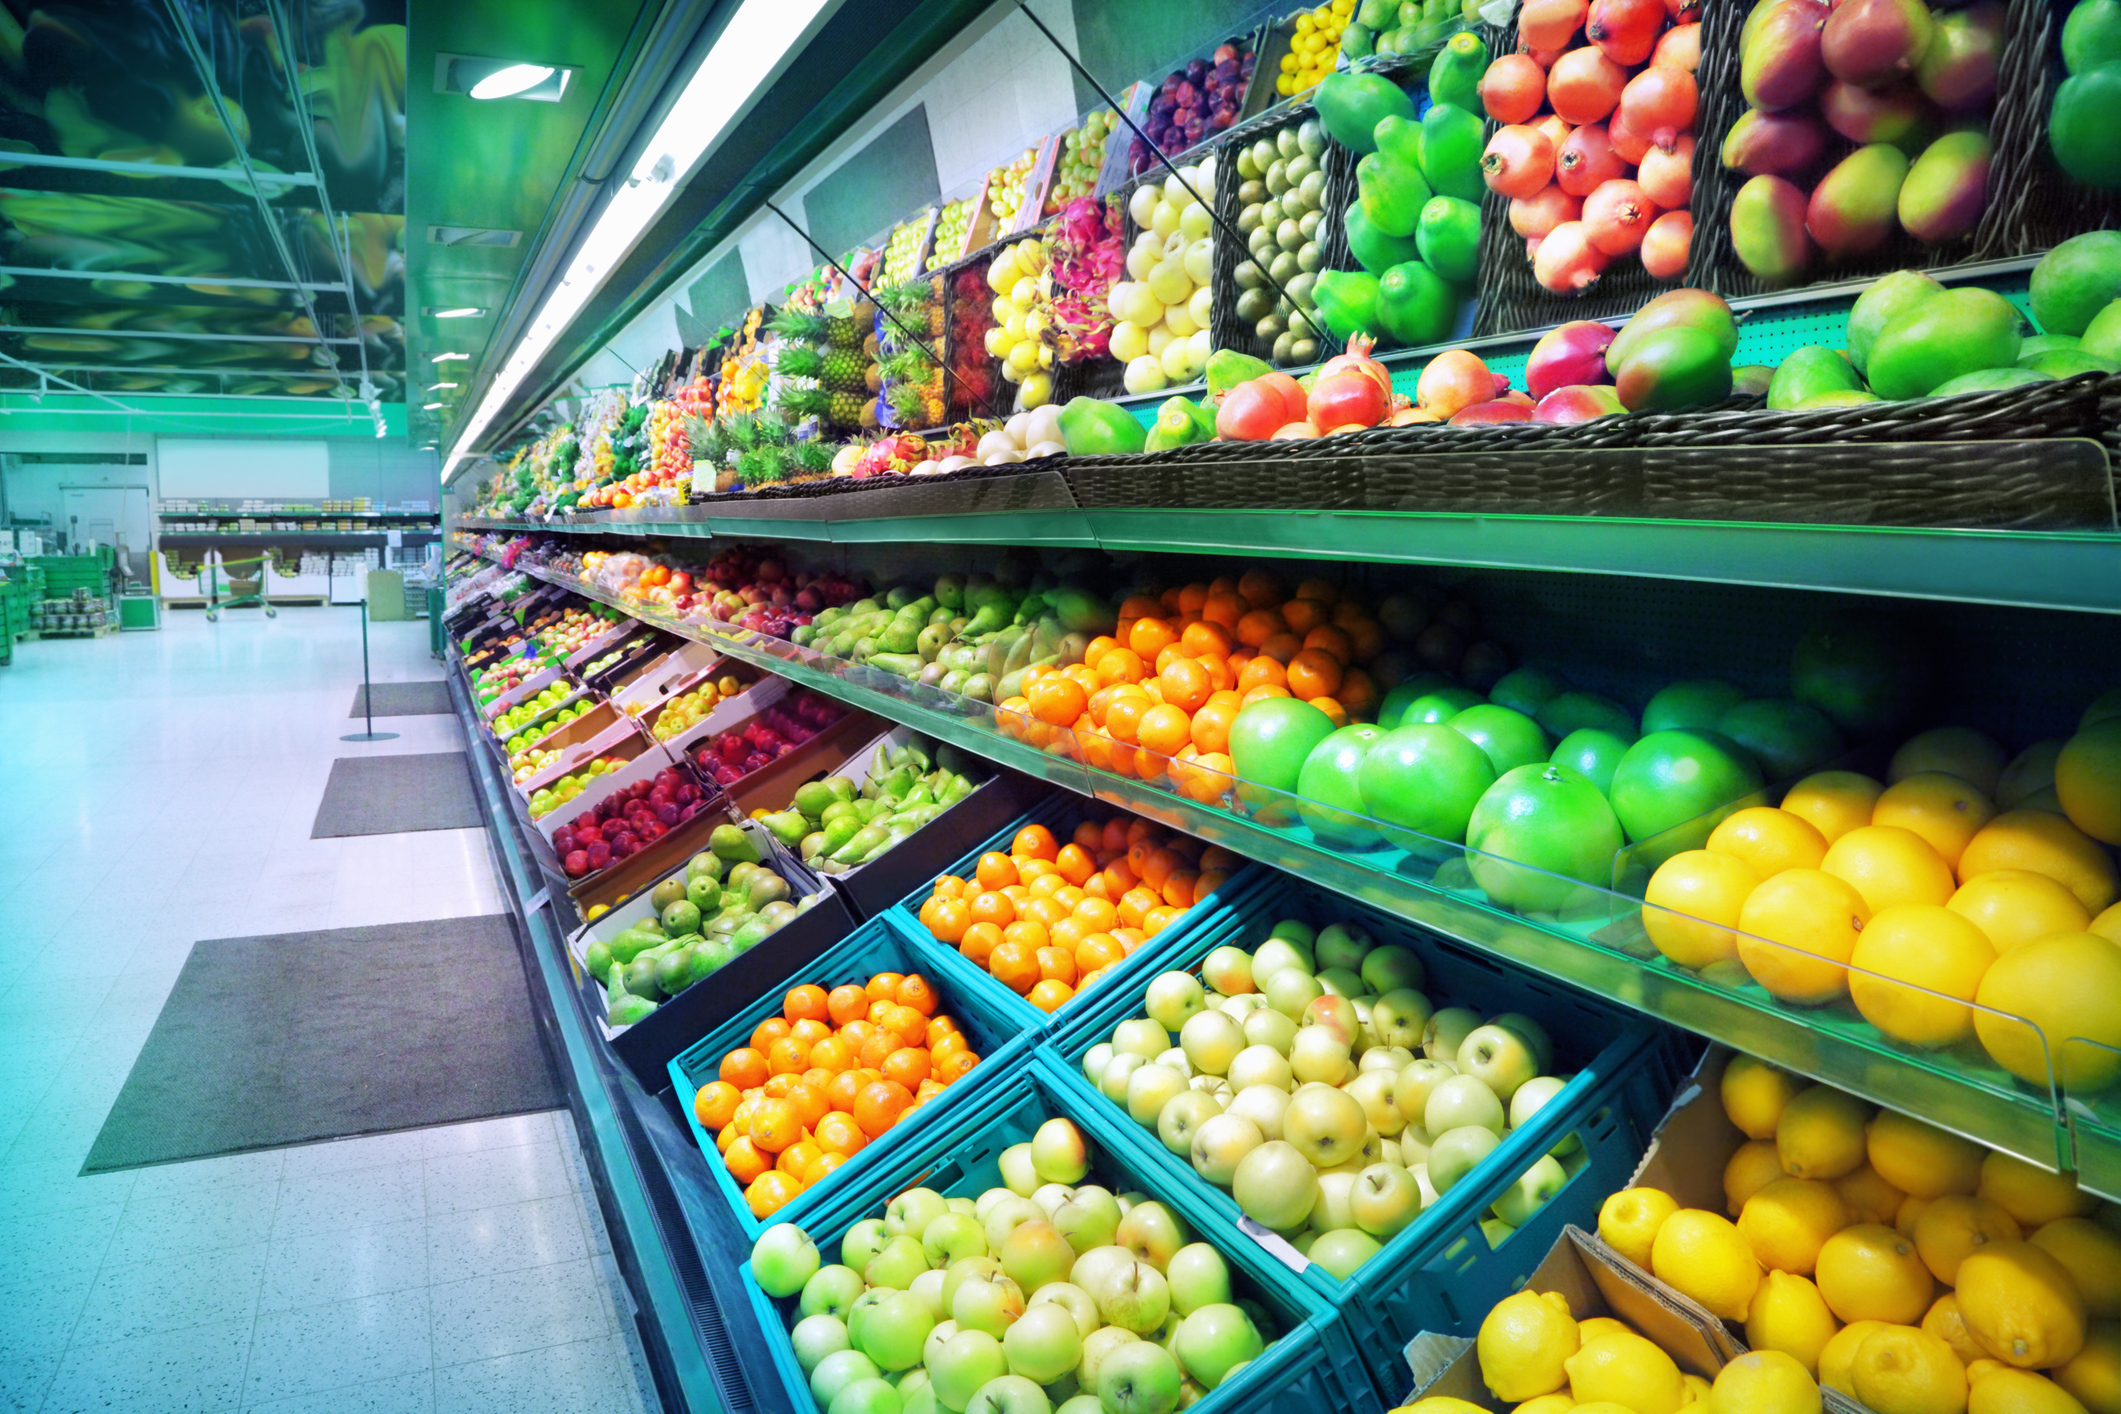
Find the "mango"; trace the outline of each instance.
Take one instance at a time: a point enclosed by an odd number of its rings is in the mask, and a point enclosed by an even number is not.
[[[1824,0],[1767,0],[1748,20],[1741,52],[1741,90],[1748,105],[1771,112],[1793,108],[1812,99],[1825,85],[1828,77],[1822,54],[1822,36],[1831,12]]]
[[[2121,0],[2080,0],[2069,12],[2063,26],[2061,46],[2066,72],[2071,75],[2085,74],[2104,65],[2121,60]]]
[[[2082,349],[2081,340],[2075,336],[2044,334],[2036,334],[2022,339],[2018,367],[2027,367],[2031,359],[2041,354],[2060,349],[2075,351]]]
[[[1979,0],[1974,5],[1938,16],[1933,38],[1916,67],[1915,78],[1922,92],[1945,110],[1962,113],[1985,103],[1993,95],[2004,36],[2005,10],[1999,0]]]
[[[1805,229],[1807,203],[1804,194],[1786,179],[1770,176],[1752,177],[1734,197],[1729,217],[1733,251],[1752,274],[1770,284],[1786,284],[1802,273],[1811,260],[1811,244]]]
[[[1821,394],[1862,389],[1862,380],[1843,352],[1818,345],[1809,345],[1793,350],[1776,370],[1767,392],[1767,407],[1776,410],[1795,410]]]
[[[1733,393],[1750,397],[1764,397],[1772,383],[1776,369],[1763,365],[1740,365],[1733,368]]]
[[[1085,396],[1077,396],[1064,405],[1059,414],[1059,424],[1064,444],[1073,455],[1104,455],[1140,453],[1144,448],[1148,430],[1129,412],[1113,403]]]
[[[1936,29],[1935,18],[1923,0],[1843,0],[1834,9],[1822,32],[1821,51],[1825,68],[1837,78],[1865,87],[1876,87],[1912,74],[1929,47]]]
[[[1443,277],[1459,286],[1469,286],[1477,274],[1480,231],[1480,213],[1477,205],[1454,197],[1435,196],[1423,206],[1415,234],[1421,260]]]
[[[1815,394],[1799,403],[1794,410],[1803,411],[1832,407],[1853,406],[1877,403],[1883,401],[1876,395],[1864,389],[1833,389]]]
[[[2109,359],[2121,359],[2121,299],[2109,304],[2092,319],[2082,335],[2081,344],[2085,352]]]
[[[1953,379],[1985,369],[2009,369],[2016,361],[2022,341],[2022,316],[2005,298],[1989,290],[1973,286],[1946,290],[1920,302],[1884,327],[1870,353],[1867,377],[1873,391],[1892,400],[1921,397]]]
[[[2049,349],[2027,357],[2022,352],[2017,366],[2058,379],[2089,373],[2121,373],[2121,363],[2112,358],[2100,356],[2080,347],[2076,349]]]
[[[1851,142],[1861,144],[1880,142],[1891,143],[1914,155],[1928,144],[1934,110],[1914,87],[1902,83],[1874,91],[1837,80],[1827,86],[1820,99],[1820,111],[1828,126]]]
[[[1730,395],[1733,381],[1728,357],[1714,329],[1672,324],[1649,333],[1632,347],[1629,358],[1618,371],[1615,392],[1628,411],[1660,411],[1716,402]]]
[[[1874,282],[1859,296],[1850,312],[1846,342],[1850,361],[1859,374],[1867,376],[1870,351],[1884,327],[1945,289],[1938,281],[1918,271],[1903,270],[1893,272]]]
[[[2000,391],[2054,381],[2047,375],[2023,368],[2000,368],[1981,370],[1955,378],[1931,390],[1930,396],[1950,396],[1965,393]]]
[[[1736,350],[1738,339],[1736,321],[1727,302],[1714,293],[1696,288],[1670,291],[1648,302],[1623,326],[1606,350],[1607,371],[1617,378],[1623,366],[1632,360],[1648,335],[1668,327],[1691,326],[1714,335],[1726,363]]]
[[[1876,250],[1895,232],[1898,196],[1909,171],[1908,158],[1900,149],[1884,142],[1858,148],[1830,170],[1814,190],[1807,205],[1805,230],[1827,256],[1837,258]]]
[[[1731,127],[1719,152],[1723,167],[1753,176],[1772,175],[1795,180],[1812,171],[1826,145],[1826,133],[1817,120],[1804,113],[1774,113],[1748,108]]]
[[[2116,125],[2121,123],[2121,62],[2114,62],[2068,77],[2058,88],[2050,113],[2049,133],[2051,148],[2064,171],[2081,183],[2104,190],[2121,189],[2121,143],[2115,140]]]
[[[1451,104],[1469,111],[1479,111],[1478,85],[1487,68],[1489,57],[1486,45],[1477,32],[1468,30],[1453,36],[1439,51],[1429,71],[1428,92],[1432,102]]]
[[[1936,244],[1972,233],[1986,207],[1992,148],[1986,132],[1964,128],[1938,138],[1917,158],[1899,192],[1898,213],[1901,224],[1918,239]]]
[[[1375,150],[1374,130],[1379,121],[1390,116],[1413,117],[1414,105],[1406,93],[1388,79],[1376,74],[1338,72],[1328,75],[1315,90],[1313,105],[1328,134],[1343,146],[1361,155]]]
[[[1395,265],[1419,258],[1418,244],[1411,236],[1394,236],[1380,229],[1374,224],[1362,203],[1358,201],[1348,207],[1343,222],[1351,255],[1363,269],[1375,275],[1381,275]]]
[[[1478,203],[1486,190],[1479,165],[1485,142],[1482,120],[1473,112],[1447,103],[1432,106],[1422,117],[1421,171],[1435,192]]]
[[[1359,199],[1363,211],[1376,230],[1394,237],[1409,237],[1413,235],[1423,207],[1432,195],[1429,185],[1415,166],[1382,151],[1368,154],[1361,158],[1356,169]]]
[[[1437,343],[1449,338],[1457,318],[1458,298],[1445,279],[1416,259],[1392,267],[1379,280],[1376,306],[1377,316],[1393,339],[1409,347]]]
[[[2030,279],[2030,299],[2033,317],[2040,328],[2048,334],[2080,336],[2099,311],[2121,295],[2121,231],[2104,230],[2082,233],[2052,248],[2036,265]]]

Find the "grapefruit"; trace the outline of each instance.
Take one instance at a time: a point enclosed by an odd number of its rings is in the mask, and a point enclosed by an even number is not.
[[[1996,816],[1973,837],[1961,855],[1958,872],[1962,882],[1996,869],[2024,869],[2050,877],[2074,893],[2087,911],[2095,915],[2113,903],[2121,886],[2112,857],[2066,818],[2036,809],[2018,809]]]
[[[1917,773],[1940,772],[1956,775],[1974,785],[1985,796],[1993,796],[2007,761],[2002,748],[1991,738],[1971,728],[1954,726],[1928,730],[1908,739],[1893,755],[1887,771],[1887,783],[1896,783]]]
[[[1322,840],[1342,847],[1361,848],[1382,843],[1382,836],[1359,821],[1363,806],[1356,774],[1370,747],[1386,733],[1382,727],[1366,724],[1352,724],[1334,731],[1314,747],[1300,768],[1296,791],[1303,801],[1299,811],[1304,821]]]
[[[1661,955],[1683,967],[1700,968],[1736,958],[1734,932],[1746,899],[1758,885],[1761,877],[1737,857],[1705,850],[1690,850],[1674,855],[1660,866],[1648,883],[1642,915],[1644,931]]]
[[[2121,718],[2105,718],[2081,730],[2064,745],[2054,765],[2055,791],[2069,820],[2091,838],[2110,844],[2121,844]]]
[[[1453,686],[1449,679],[1438,673],[1426,672],[1413,675],[1392,686],[1379,705],[1377,715],[1378,724],[1389,730],[1401,724],[1401,719],[1410,703],[1441,688]]]
[[[1559,738],[1585,728],[1599,729],[1630,738],[1639,735],[1635,718],[1621,705],[1599,694],[1572,691],[1558,694],[1543,704],[1534,715],[1539,723],[1552,737]]]
[[[1630,748],[1616,768],[1611,789],[1612,806],[1629,839],[1640,842],[1762,790],[1759,769],[1742,747],[1714,732],[1694,730],[1671,730],[1647,735]],[[1705,824],[1701,831],[1704,839],[1710,826]]]
[[[1294,793],[1303,765],[1313,749],[1336,729],[1325,712],[1299,699],[1274,697],[1257,700],[1239,712],[1229,730],[1228,747],[1240,781],[1282,793]]]
[[[1642,730],[1647,733],[1679,728],[1717,729],[1719,719],[1744,699],[1745,694],[1734,685],[1720,679],[1702,679],[1671,683],[1653,696],[1642,712]]]
[[[1522,765],[1501,776],[1482,794],[1468,821],[1466,843],[1478,853],[1468,861],[1475,880],[1493,901],[1521,911],[1553,912],[1562,908],[1578,891],[1576,881],[1606,887],[1612,878],[1613,858],[1624,842],[1618,820],[1602,793],[1584,774],[1550,762]]]
[[[2045,1087],[2051,1069],[2066,1091],[2083,1096],[2105,1089],[2121,1077],[2121,946],[2091,932],[2057,934],[2015,948],[1999,957],[1982,978],[1975,1000],[1986,1010],[1975,1013],[1975,1034],[1992,1059],[2023,1081]]]
[[[1769,780],[1786,780],[1817,770],[1841,754],[1845,746],[1839,730],[1823,712],[1809,704],[1787,699],[1749,699],[1729,709],[1713,724],[1714,729],[1752,751]]]
[[[1553,675],[1539,668],[1526,666],[1518,668],[1506,674],[1490,689],[1488,700],[1536,718],[1539,707],[1564,690],[1564,684]]]
[[[1905,627],[1883,619],[1850,616],[1806,634],[1797,644],[1792,661],[1793,696],[1820,709],[1842,729],[1864,737],[1890,730],[1911,712],[1930,676],[1928,659]]]
[[[1556,746],[1549,758],[1554,763],[1567,766],[1584,774],[1603,792],[1609,792],[1616,767],[1632,743],[1632,738],[1595,728],[1583,728],[1568,734]]]
[[[1436,689],[1416,697],[1406,704],[1397,720],[1397,725],[1428,724],[1440,724],[1448,721],[1459,713],[1481,703],[1483,699],[1476,693],[1461,687],[1450,686]]]
[[[1433,723],[1413,723],[1387,732],[1370,747],[1356,775],[1365,813],[1372,818],[1451,843],[1463,842],[1467,825],[1480,798],[1496,778],[1488,755],[1463,734]],[[1419,841],[1411,841],[1405,847],[1419,848]]]
[[[1449,719],[1448,725],[1482,748],[1499,776],[1523,765],[1546,761],[1548,752],[1548,739],[1537,723],[1523,713],[1491,703],[1481,703],[1468,707]]]

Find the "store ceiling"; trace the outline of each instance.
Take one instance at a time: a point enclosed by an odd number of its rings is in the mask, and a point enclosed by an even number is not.
[[[0,166],[0,391],[40,387],[40,373],[107,394],[280,395],[358,399],[364,374],[384,401],[404,398],[404,0],[134,0],[50,6],[0,2],[0,150],[38,157]]]

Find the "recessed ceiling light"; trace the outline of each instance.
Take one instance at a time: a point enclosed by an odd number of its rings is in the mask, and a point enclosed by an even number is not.
[[[445,405],[440,401],[428,403],[423,405],[423,410],[433,410],[442,408]]]
[[[450,319],[482,316],[486,311],[480,307],[456,307],[444,309],[432,309],[428,311],[431,317],[439,319]]]
[[[432,391],[437,391],[456,388],[460,385],[455,382],[441,382],[430,386]]]
[[[437,363],[452,360],[467,360],[471,356],[467,353],[461,352],[444,352],[433,356],[431,361]]]
[[[511,97],[530,89],[552,77],[555,71],[551,66],[516,64],[501,69],[476,82],[469,90],[471,98],[484,100]]]

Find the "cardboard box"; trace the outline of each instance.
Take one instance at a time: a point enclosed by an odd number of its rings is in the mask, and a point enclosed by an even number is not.
[[[642,627],[637,620],[622,617],[614,622],[604,633],[600,634],[562,660],[563,666],[570,670],[576,670],[615,646]]]
[[[619,714],[607,703],[601,703],[558,730],[548,734],[535,745],[540,748],[561,750],[563,763],[570,761],[577,765],[604,751],[642,734],[635,723]],[[572,765],[563,764],[548,774],[561,775],[572,769]]]
[[[676,760],[656,743],[654,749],[641,751],[623,768],[597,778],[597,783],[565,806],[531,823],[550,845],[561,827],[637,781],[651,781],[665,770],[675,768],[696,785],[700,785],[704,795],[711,801],[714,793],[713,784],[699,781],[698,772],[688,763]]]
[[[793,686],[787,678],[767,676],[742,692],[719,702],[713,710],[684,730],[663,740],[666,748],[676,755],[687,756],[696,743],[743,726],[786,696]],[[655,724],[669,705],[665,700],[640,717],[643,729],[654,735]]]
[[[725,658],[717,649],[709,645],[687,640],[678,647],[647,663],[610,689],[610,699],[622,712],[638,717],[672,697],[690,690],[707,677],[714,676]]]
[[[628,721],[621,719],[618,723],[585,741],[577,742],[562,748],[558,759],[542,771],[513,785],[515,790],[526,801],[537,790],[548,786],[598,756],[615,756],[626,762],[634,762],[646,754],[659,755],[667,765],[675,760]]]
[[[1682,1206],[1726,1214],[1726,1202],[1722,1178],[1730,1159],[1747,1138],[1728,1118],[1720,1097],[1721,1075],[1735,1053],[1724,1045],[1712,1044],[1678,1091],[1663,1120],[1659,1124],[1629,1185],[1653,1187],[1668,1193]]]
[[[786,804],[796,785],[843,769],[852,750],[861,742],[873,739],[884,724],[881,719],[851,708],[846,715],[791,752],[725,787],[738,814],[749,817],[754,811],[778,808],[775,802]]]

